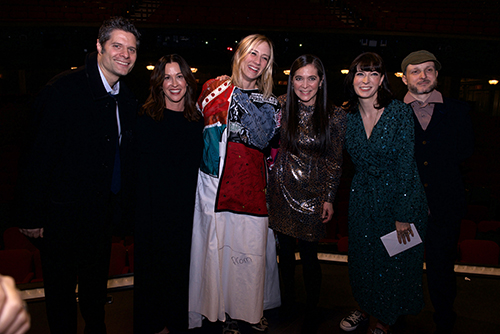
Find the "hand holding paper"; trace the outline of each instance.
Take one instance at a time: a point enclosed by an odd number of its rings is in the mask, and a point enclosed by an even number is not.
[[[414,224],[410,224],[411,229],[414,233],[414,235],[408,242],[404,243],[400,243],[398,239],[397,231],[396,230],[390,233],[385,235],[380,238],[384,245],[388,253],[391,257],[402,252],[419,244],[422,243],[420,236]]]
[[[410,236],[410,234],[412,238],[414,236],[413,231],[410,225],[410,223],[407,223],[396,221],[395,225],[396,225],[397,236],[398,238],[399,243],[403,243],[406,244],[406,242],[411,240]]]

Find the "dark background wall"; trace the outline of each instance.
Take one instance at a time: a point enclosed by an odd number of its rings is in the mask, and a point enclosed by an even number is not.
[[[156,61],[161,55],[178,52],[193,66],[199,69],[196,75],[201,84],[208,78],[224,73],[230,74],[230,62],[233,52],[226,49],[248,34],[258,32],[269,36],[275,44],[276,60],[276,81],[287,80],[283,73],[297,56],[306,53],[316,54],[325,62],[331,82],[332,96],[337,102],[341,100],[340,89],[343,78],[339,69],[346,68],[355,56],[364,51],[373,51],[381,54],[387,63],[390,72],[400,71],[401,60],[410,52],[420,49],[426,49],[434,53],[444,66],[440,74],[442,87],[448,95],[459,97],[465,86],[464,79],[472,80],[475,87],[479,84],[488,89],[487,79],[500,78],[500,6],[496,0],[473,1],[425,0],[415,3],[392,0],[378,1],[360,0],[354,1],[310,0],[226,1],[222,0],[204,1],[186,0],[134,1],[130,0],[76,1],[21,0],[17,1],[3,1],[0,5],[0,50],[0,95],[33,94],[52,76],[73,66],[81,66],[85,54],[94,50],[97,30],[104,19],[116,14],[131,18],[143,34],[143,38],[136,67],[127,81],[131,82],[140,97],[146,96],[149,73],[144,66]],[[394,79],[396,93],[405,89]],[[499,112],[491,100],[490,112],[494,114]]]
[[[464,167],[464,180],[468,187],[469,203],[488,206],[489,218],[499,217],[500,171],[500,85],[490,85],[487,80],[500,78],[500,6],[497,0],[423,0],[416,2],[393,0],[276,0],[234,1],[220,0],[200,1],[146,0],[140,1],[126,0],[78,1],[58,0],[26,0],[0,1],[0,225],[14,224],[15,220],[10,215],[17,170],[17,157],[27,135],[26,123],[29,119],[30,104],[41,87],[55,75],[72,67],[82,65],[86,54],[95,50],[98,29],[104,19],[118,15],[130,18],[143,34],[137,64],[132,73],[124,79],[142,101],[147,97],[150,73],[145,66],[153,63],[163,55],[173,53],[181,54],[198,71],[195,75],[201,86],[207,79],[223,74],[230,74],[230,65],[236,43],[250,33],[263,33],[273,40],[276,60],[275,73],[275,95],[286,92],[286,75],[282,73],[300,54],[311,53],[320,57],[326,66],[330,97],[338,104],[342,103],[342,83],[345,76],[340,73],[360,52],[371,51],[379,53],[386,60],[390,80],[397,97],[402,98],[407,89],[393,73],[400,71],[401,60],[410,52],[423,49],[433,52],[444,66],[439,74],[439,90],[448,96],[463,99],[471,104],[476,138],[476,153]]]

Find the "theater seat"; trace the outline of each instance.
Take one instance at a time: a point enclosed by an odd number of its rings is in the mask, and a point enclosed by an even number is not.
[[[495,242],[488,240],[464,240],[460,245],[460,262],[473,264],[486,265],[498,265],[499,263],[500,248]]]
[[[3,232],[4,248],[7,249],[26,249],[32,253],[34,253],[37,249],[28,239],[26,236],[19,232],[19,228],[15,227],[11,227],[7,229]]]
[[[472,240],[476,239],[476,235],[477,227],[476,223],[474,221],[470,220],[463,219],[461,222],[460,230],[459,243],[460,243],[465,240]]]
[[[128,260],[129,272],[132,273],[134,272],[134,244],[132,244],[127,248]]]
[[[34,277],[31,281],[32,283],[37,282],[42,282],[43,280],[43,273],[42,268],[40,251],[38,249],[33,253],[34,271]]]
[[[338,250],[340,253],[347,254],[348,252],[348,237],[344,237],[340,238],[337,244]]]
[[[492,221],[494,220],[489,221],[483,220],[484,221],[480,221],[477,227],[479,232],[483,232],[496,231],[500,229],[500,221]]]
[[[477,223],[478,223],[483,220],[486,220],[488,216],[488,207],[487,207],[483,205],[467,205],[467,212],[465,218],[466,219],[471,220]]]
[[[337,220],[337,230],[338,236],[337,234],[338,239],[341,239],[343,237],[347,237],[348,235],[348,217],[346,216],[339,216]]]
[[[127,251],[124,245],[120,243],[112,243],[110,262],[109,272],[109,276],[114,276],[128,273],[128,268],[126,265],[126,261]]]
[[[32,253],[25,249],[11,249],[7,250],[0,250],[0,274],[12,276],[16,282],[16,284],[22,284],[29,283],[32,278],[33,278],[34,274],[32,271]]]

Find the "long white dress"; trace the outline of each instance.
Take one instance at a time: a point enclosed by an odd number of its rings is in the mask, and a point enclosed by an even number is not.
[[[231,318],[257,324],[263,315],[263,310],[278,307],[280,303],[279,281],[274,234],[268,227],[267,209],[265,207],[265,195],[261,185],[265,183],[265,175],[261,175],[260,163],[264,164],[263,169],[265,174],[265,164],[254,157],[264,156],[256,149],[250,148],[248,142],[234,143],[234,135],[241,139],[242,130],[241,114],[252,110],[245,110],[244,105],[235,102],[234,87],[227,82],[223,83],[211,80],[205,84],[203,92],[198,103],[198,107],[205,117],[205,127],[204,134],[205,144],[204,161],[199,171],[193,227],[189,290],[189,328],[201,327],[203,316],[212,321],[226,321],[226,312]],[[272,97],[266,99],[256,91],[243,91],[245,97],[255,106],[260,107],[265,104],[272,106],[273,119],[277,118],[277,99]],[[233,184],[232,188],[225,190],[219,186],[221,178],[224,184]],[[230,203],[221,204],[227,197],[231,198]],[[211,157],[216,152],[218,160]],[[240,157],[244,163],[238,166]],[[210,162],[218,162],[210,167]],[[225,163],[233,160],[230,166]],[[272,137],[274,130],[267,137]],[[246,168],[250,164],[255,166]]]

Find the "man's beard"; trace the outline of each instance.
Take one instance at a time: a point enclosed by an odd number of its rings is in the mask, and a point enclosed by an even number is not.
[[[437,86],[437,80],[435,80],[433,84],[424,89],[422,88],[420,88],[416,85],[409,84],[408,86],[408,90],[412,93],[418,95],[423,94],[427,94],[433,91]],[[421,89],[421,91],[418,90]]]

